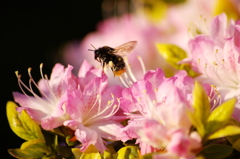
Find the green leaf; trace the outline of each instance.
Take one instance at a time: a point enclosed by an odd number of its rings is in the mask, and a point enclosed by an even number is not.
[[[225,127],[221,129],[220,129],[212,134],[212,135],[209,136],[208,139],[214,139],[228,136],[232,136],[235,135],[240,134],[240,127],[235,126],[231,125],[229,125]]]
[[[179,62],[185,58],[187,57],[187,53],[184,50],[177,46],[172,44],[156,44],[157,49],[158,51],[168,63],[176,69],[179,70],[180,64],[177,63]]]
[[[232,151],[233,153],[233,149],[232,147],[227,145],[223,145],[213,144],[214,145],[210,145],[204,148],[198,155],[200,156],[204,156],[205,159],[223,159],[231,155]]]
[[[121,148],[117,153],[117,159],[132,159],[140,157],[138,155],[138,153],[139,149],[135,146],[128,146]]]
[[[233,112],[234,106],[236,102],[236,98],[233,98],[225,102],[221,105],[216,108],[211,114],[208,119],[208,122],[206,127],[207,135],[209,135],[222,128],[227,124],[230,119],[231,116]]]
[[[59,154],[64,157],[70,157],[72,155],[72,151],[70,147],[62,146],[57,146],[57,148],[56,149]]]
[[[50,131],[42,130],[42,132],[44,136],[46,144],[48,147],[52,148],[52,152],[58,145],[58,135],[56,134],[54,134]]]

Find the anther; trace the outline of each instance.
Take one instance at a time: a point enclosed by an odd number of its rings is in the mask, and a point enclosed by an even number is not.
[[[207,65],[209,64],[205,63],[204,68],[207,68]]]
[[[19,78],[21,77],[21,74],[20,76],[18,71],[15,71],[15,73],[18,79]]]
[[[40,64],[40,69],[44,68],[43,67],[43,63]]]

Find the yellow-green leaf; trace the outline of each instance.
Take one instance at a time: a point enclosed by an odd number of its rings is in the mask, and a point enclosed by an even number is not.
[[[144,3],[139,6],[138,5],[138,10],[142,11],[151,22],[155,22],[159,23],[159,21],[165,17],[167,9],[167,7],[166,3],[161,0],[146,0],[144,1],[138,1],[138,3]]]
[[[205,129],[203,124],[200,120],[200,119],[196,117],[194,113],[190,112],[187,113],[189,119],[191,123],[197,130],[201,137],[203,137],[205,134]]]
[[[232,145],[240,139],[240,135],[236,135],[232,136],[227,136],[226,138]],[[240,149],[239,148],[239,150],[240,150]]]
[[[240,139],[238,139],[232,146],[233,148],[240,152]]]
[[[9,155],[10,153],[13,157],[23,159],[34,159],[43,158],[45,155],[40,152],[32,150],[28,150],[16,149],[8,149]]]
[[[183,60],[183,59],[187,57],[187,55],[185,51],[179,47],[175,45],[171,44],[156,44],[157,49],[158,51],[164,58],[168,63],[176,69],[179,70],[180,64],[177,63]]]
[[[73,148],[71,149],[73,154],[75,158],[76,159],[80,159],[80,158],[82,154],[82,153],[79,148]]]
[[[189,74],[187,75],[193,78],[197,77],[198,75],[199,77],[199,73],[197,73],[194,71],[192,69],[191,65],[187,63],[182,63],[184,64],[179,65],[179,70],[184,70]]]
[[[113,159],[113,154],[109,151],[105,150],[107,151],[104,151],[103,155],[102,155],[104,159]]]
[[[97,148],[93,145],[92,144],[88,146],[88,148],[83,152],[86,153],[94,153],[98,152]]]
[[[94,153],[83,153],[80,158],[81,159],[101,159],[101,157],[100,153],[96,152]]]
[[[210,104],[208,98],[208,97],[205,92],[205,91],[201,85],[199,84],[201,83],[195,82],[193,93],[193,100],[194,114],[196,117],[197,119],[198,117],[204,126],[207,122],[207,120],[210,114]]]
[[[229,19],[233,19],[237,20],[240,16],[239,13],[239,9],[238,7],[240,6],[234,5],[233,1],[229,0],[216,0],[214,7],[214,15],[218,15],[224,12],[228,17]]]
[[[7,104],[6,108],[7,112],[7,117],[11,128],[13,132],[21,138],[25,140],[29,140],[37,138],[42,139],[44,140],[44,136],[42,135],[40,127],[33,121],[25,111],[23,111],[20,113],[19,114],[16,110],[16,107],[18,107],[14,102],[10,101]]]
[[[208,119],[208,122],[206,127],[206,131],[209,135],[220,129],[227,124],[227,123],[230,119],[231,116],[233,112],[234,106],[236,102],[236,98],[233,98],[225,102],[221,105],[216,108],[211,114]]]
[[[23,143],[20,148],[23,149],[25,149],[29,147],[30,146],[41,143],[41,144],[45,144],[45,141],[41,139],[31,139],[33,140],[29,140]]]
[[[231,117],[228,121],[227,125],[234,125],[240,127],[240,122],[235,119]]]
[[[19,116],[19,120],[20,119],[23,126],[26,131],[32,139],[35,139],[36,138],[45,140],[43,134],[42,134],[40,126],[34,121],[31,118],[26,112],[24,109]]]
[[[117,153],[117,159],[132,159],[140,157],[138,155],[138,151],[139,151],[137,147],[135,146],[128,146],[121,148]]]
[[[18,116],[18,112],[16,110],[17,106],[18,107],[14,102],[10,101],[7,102],[6,110],[8,121],[11,128],[14,133],[21,138],[25,140],[31,139],[24,129]]]
[[[215,132],[207,138],[210,139],[214,139],[223,137],[235,135],[240,134],[240,127],[235,126],[231,125],[229,125]]]

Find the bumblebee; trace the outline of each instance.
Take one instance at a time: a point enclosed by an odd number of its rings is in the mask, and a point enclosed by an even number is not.
[[[108,46],[104,46],[97,49],[93,46],[94,50],[90,50],[89,48],[89,51],[94,51],[94,59],[101,63],[101,64],[104,70],[105,66],[110,67],[114,75],[114,77],[117,76],[121,76],[125,71],[126,73],[126,65],[124,61],[123,57],[131,53],[134,49],[136,47],[137,41],[130,41],[128,42],[123,44],[117,47],[113,48]]]

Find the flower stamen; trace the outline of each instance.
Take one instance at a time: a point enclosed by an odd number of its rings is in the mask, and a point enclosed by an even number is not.
[[[24,84],[20,78],[21,78],[21,75],[18,74],[18,71],[15,72],[15,73],[17,77],[18,81],[18,84],[20,88],[24,95],[28,97],[28,98],[32,98],[24,91],[23,87],[31,93],[38,101],[42,103],[43,106],[47,106],[44,108],[49,109],[51,109],[51,107],[46,107],[50,104],[48,103],[44,100],[41,98],[35,93],[34,92],[32,88],[31,83],[33,80],[31,77],[29,80],[29,87]],[[38,86],[37,88],[39,89]]]
[[[85,121],[84,119],[84,125],[87,125],[97,120],[104,119],[110,117],[115,114],[118,110],[120,106],[120,101],[117,97],[118,105],[114,104],[115,100],[115,98],[113,94],[111,94],[112,98],[112,100],[110,101],[108,101],[108,105],[102,110],[101,109],[101,103],[100,105],[101,101],[100,103],[101,100],[100,99],[98,100],[99,102],[98,112],[94,115],[89,118],[88,117]],[[106,115],[101,115],[106,112],[111,108],[113,109]],[[93,105],[89,111],[90,112],[94,106]]]
[[[44,82],[48,89],[55,101],[56,103],[57,100],[57,98],[54,94],[54,93],[50,87],[48,80],[47,75],[43,76],[43,72],[42,71],[43,67],[43,63],[41,63],[40,66],[40,72],[41,76],[44,81]]]
[[[132,86],[134,82],[138,81],[137,80],[135,76],[132,71],[131,67],[126,57],[124,59],[126,64],[127,70],[125,74],[124,72],[124,76],[120,75],[122,76],[119,76],[119,78],[123,85],[128,88]],[[146,69],[143,61],[141,57],[139,56],[137,57],[139,61],[142,68],[143,74],[147,73],[146,72]]]

